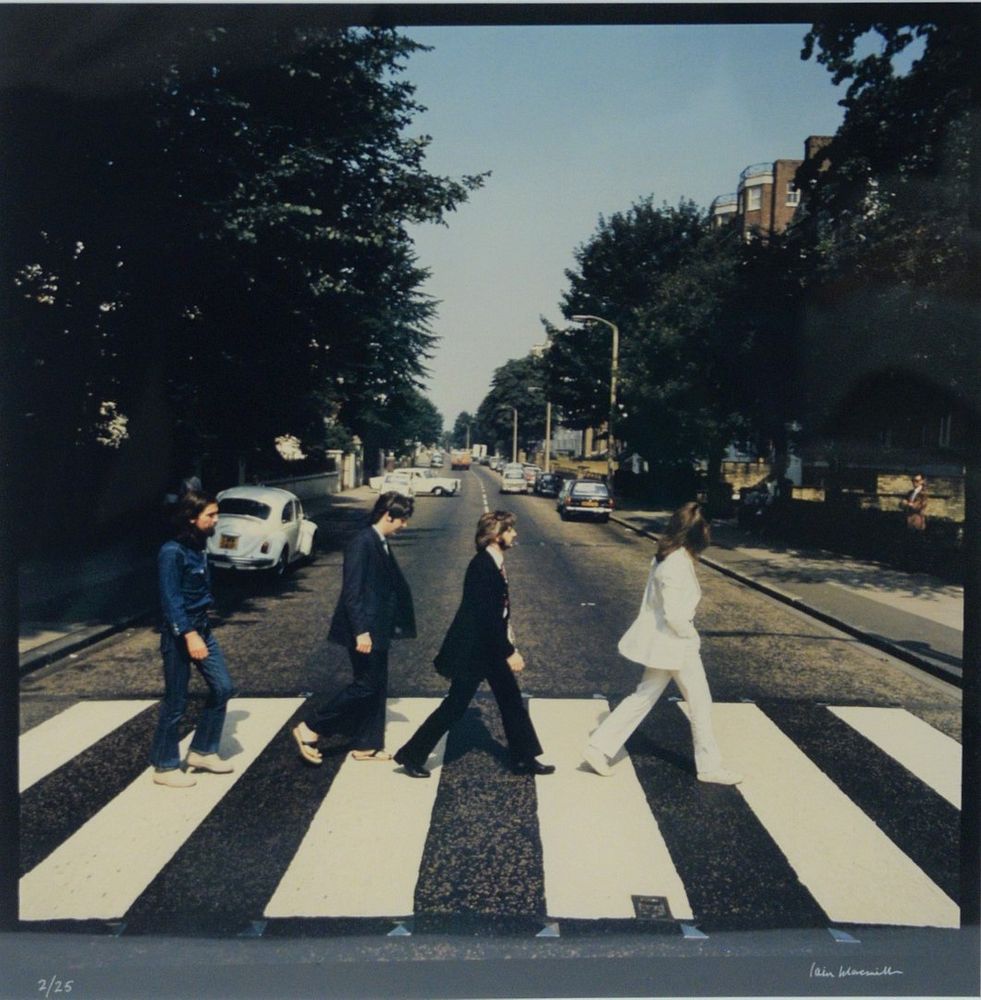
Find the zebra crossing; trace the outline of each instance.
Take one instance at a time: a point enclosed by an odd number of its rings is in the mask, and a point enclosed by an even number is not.
[[[958,927],[960,745],[903,709],[852,705],[716,703],[713,717],[725,760],[746,779],[733,789],[700,785],[692,774],[686,707],[680,700],[660,704],[630,742],[609,779],[592,774],[578,756],[587,737],[610,708],[604,699],[531,698],[528,707],[555,774],[534,780],[508,774],[495,709],[480,699],[429,760],[431,780],[410,782],[392,763],[354,763],[342,753],[327,754],[323,768],[304,767],[295,754],[289,732],[303,698],[236,698],[230,703],[221,752],[236,765],[233,775],[201,775],[193,788],[176,791],[153,785],[145,759],[157,709],[154,701],[81,702],[21,736],[22,848],[20,919],[27,925],[86,921],[120,922],[135,931],[197,926],[219,930],[310,921],[399,921],[435,915],[449,921],[489,917],[545,921],[642,921],[653,911],[667,924],[710,927],[859,926]],[[432,698],[392,698],[388,703],[387,744],[400,746],[439,701]]]

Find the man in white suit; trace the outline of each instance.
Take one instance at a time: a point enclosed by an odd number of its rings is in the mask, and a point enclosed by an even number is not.
[[[610,763],[655,704],[671,680],[675,681],[688,704],[698,780],[727,786],[740,783],[741,776],[724,768],[711,721],[712,700],[700,655],[700,638],[692,621],[702,594],[693,563],[709,543],[709,529],[698,504],[691,501],[674,512],[664,535],[660,538],[638,616],[618,644],[620,654],[646,667],[640,683],[594,731],[582,755],[594,772],[605,776],[613,773]]]

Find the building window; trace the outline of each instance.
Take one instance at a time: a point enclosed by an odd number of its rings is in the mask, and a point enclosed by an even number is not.
[[[800,201],[800,191],[795,186],[793,181],[787,182],[786,206],[797,206]]]
[[[746,189],[746,211],[760,210],[762,202],[762,188],[757,186]]]

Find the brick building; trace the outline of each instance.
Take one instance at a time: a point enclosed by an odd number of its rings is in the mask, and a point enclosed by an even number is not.
[[[800,202],[800,194],[794,182],[797,169],[804,163],[804,159],[779,159],[775,161],[749,165],[740,173],[737,192],[719,196],[713,201],[710,209],[713,223],[717,226],[737,224],[746,238],[756,233],[764,238],[784,231],[792,219]],[[818,154],[832,139],[827,136],[808,136],[804,143],[806,160]]]

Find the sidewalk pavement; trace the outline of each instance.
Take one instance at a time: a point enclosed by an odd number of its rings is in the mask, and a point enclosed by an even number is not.
[[[924,574],[904,572],[886,564],[860,560],[816,548],[802,548],[770,538],[761,538],[725,519],[712,522],[712,545],[700,559],[705,565],[844,631],[900,659],[958,685],[962,674],[963,588]],[[619,500],[612,520],[654,539],[666,527],[671,511],[647,508],[628,499]]]
[[[122,539],[113,545],[96,553],[29,560],[20,566],[18,576],[20,611],[19,634],[19,668],[22,675],[88,646],[119,631],[155,620],[158,598],[156,575],[156,551],[133,539]],[[303,501],[305,514],[320,522],[337,518],[341,523],[361,515],[367,497],[374,495],[366,486],[340,494]]]

